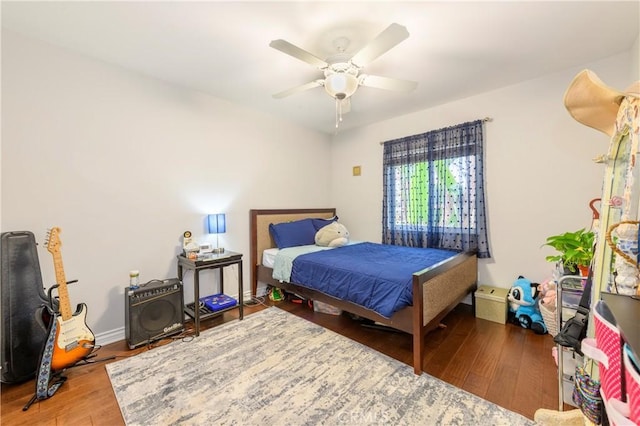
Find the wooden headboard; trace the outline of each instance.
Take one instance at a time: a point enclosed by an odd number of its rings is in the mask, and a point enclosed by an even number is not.
[[[261,262],[262,255],[263,251],[276,246],[269,232],[269,224],[274,223],[274,224],[293,221],[308,218],[330,218],[336,215],[336,208],[320,208],[318,209],[254,209],[250,210],[250,252],[251,280],[252,294],[255,295],[255,290],[257,287],[257,267]]]

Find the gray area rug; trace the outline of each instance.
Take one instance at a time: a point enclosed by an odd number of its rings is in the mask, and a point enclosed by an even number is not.
[[[200,336],[189,341],[177,341],[120,361],[108,364],[106,368],[126,425],[383,425],[530,425],[532,421],[426,374],[415,376],[411,367],[343,336],[277,308],[273,307],[205,331]]]

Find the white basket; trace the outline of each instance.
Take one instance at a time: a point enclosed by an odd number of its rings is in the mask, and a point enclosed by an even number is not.
[[[540,303],[539,308],[545,324],[549,333],[553,338],[558,332],[556,313],[555,310],[551,310],[545,304]]]

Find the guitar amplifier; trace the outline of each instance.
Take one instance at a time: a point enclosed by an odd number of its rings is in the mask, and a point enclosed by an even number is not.
[[[184,331],[184,305],[183,284],[176,278],[161,280],[152,280],[136,288],[126,287],[125,292],[125,333],[128,346],[132,349],[164,338],[177,333]]]

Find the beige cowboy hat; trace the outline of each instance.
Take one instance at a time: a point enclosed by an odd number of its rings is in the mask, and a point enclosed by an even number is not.
[[[564,103],[571,116],[581,123],[585,125],[601,131],[611,137],[615,130],[615,123],[619,107],[623,99],[627,96],[640,97],[640,81],[633,84],[623,92],[614,89],[603,83],[593,71],[583,69],[571,82],[564,96]]]

